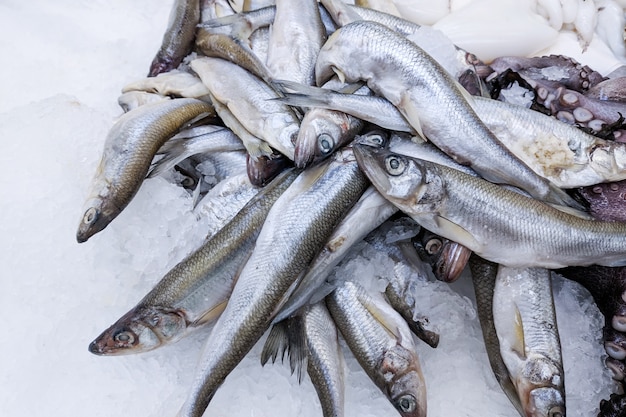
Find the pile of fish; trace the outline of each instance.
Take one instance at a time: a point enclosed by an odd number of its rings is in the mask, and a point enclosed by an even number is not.
[[[261,363],[288,356],[292,372],[308,373],[321,400],[323,416],[343,416],[343,362],[339,334],[365,371],[402,416],[427,416],[426,385],[412,335],[434,348],[445,335],[436,333],[415,301],[414,280],[434,275],[439,281],[454,282],[468,264],[476,293],[478,313],[492,369],[501,387],[521,416],[565,417],[565,380],[551,287],[551,269],[586,286],[606,318],[604,338],[614,379],[623,382],[626,372],[626,144],[623,140],[625,78],[607,78],[569,58],[554,56],[531,59],[507,57],[487,63],[449,42],[431,47],[438,33],[388,13],[331,0],[248,2],[236,10],[226,1],[176,0],[165,37],[146,78],[125,87],[119,103],[126,112],[110,130],[77,233],[79,243],[104,230],[131,201],[146,177],[165,175],[189,190],[195,201],[214,200],[221,219],[201,246],[175,266],[140,302],[90,344],[89,351],[102,356],[144,352],[177,341],[196,328],[213,324],[180,416],[201,416],[223,381],[269,329]],[[362,244],[387,254],[397,265],[383,278],[385,288],[332,274],[333,268]],[[600,404],[599,416],[626,416],[626,399],[619,392]]]

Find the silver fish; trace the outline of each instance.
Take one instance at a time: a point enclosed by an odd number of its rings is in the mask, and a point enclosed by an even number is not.
[[[318,301],[331,292],[334,287],[330,284],[326,283],[326,279],[332,270],[346,255],[354,245],[395,213],[398,209],[386,200],[376,189],[370,186],[337,227],[320,252],[308,268],[305,275],[299,280],[296,287],[288,300],[274,320],[279,321],[284,319],[308,303]]]
[[[508,369],[512,381],[516,388],[525,416],[532,417],[565,417],[565,396],[563,362],[552,293],[550,271],[542,268],[511,268],[499,266],[493,296],[493,320],[500,344],[501,357]]]
[[[515,387],[511,379],[511,376],[503,360],[500,350],[500,344],[494,322],[493,296],[498,268],[497,264],[487,261],[473,254],[469,259],[469,262],[476,299],[477,312],[490,365],[496,379],[512,404],[522,417],[526,417]]]
[[[326,39],[326,32],[322,23],[316,0],[277,0],[275,17],[271,28],[267,60],[267,64],[273,79],[284,79],[309,85],[313,85],[315,79],[314,70],[318,53]]]
[[[599,264],[609,266],[626,266],[626,223],[587,220],[564,212],[531,198],[453,169],[366,146],[355,145],[355,155],[359,164],[373,184],[384,196],[428,230],[461,244],[487,260],[509,266],[558,268],[565,266]]]
[[[177,99],[147,104],[125,114],[116,122],[107,135],[101,160],[94,177],[81,221],[76,236],[79,243],[85,242],[92,236],[102,230],[126,207],[137,192],[149,169],[151,161],[162,144],[176,133],[190,121],[202,115],[215,113],[213,107],[202,101],[194,99]]]
[[[272,147],[293,161],[294,155],[294,144],[299,128],[299,120],[290,107],[273,100],[278,95],[266,83],[238,66],[227,61],[217,58],[204,57],[196,59],[191,62],[191,67],[200,77],[216,100],[225,105],[247,131],[266,142]]]
[[[274,324],[264,346],[261,356],[261,362],[264,366],[271,357],[273,364],[279,354],[284,361],[284,354],[288,353],[292,373],[297,369],[298,379],[302,382],[302,366],[305,361],[307,371],[320,400],[324,417],[340,417],[344,415],[344,372],[345,364],[339,343],[337,329],[325,305],[324,301],[320,301],[301,310],[295,315],[283,321]]]
[[[119,105],[125,113],[143,105],[150,103],[168,100],[170,100],[170,97],[157,94],[140,91],[129,91],[131,92],[124,93],[118,97],[118,103]]]
[[[175,68],[182,62],[183,58],[191,52],[194,43],[196,26],[199,22],[200,18],[200,4],[199,0],[176,0],[173,4],[169,19],[168,26],[164,35],[161,46],[151,64],[148,76],[152,77]]]
[[[355,357],[371,379],[385,395],[403,417],[425,417],[427,408],[426,399],[426,387],[410,331],[404,319],[387,304],[382,297],[375,298],[368,293],[357,282],[347,281],[325,299],[332,317]]]
[[[415,130],[422,136],[427,138],[458,162],[470,166],[481,175],[490,181],[514,185],[525,190],[537,198],[564,205],[581,206],[563,191],[553,186],[545,179],[540,177],[503,146],[481,121],[471,106],[472,98],[440,65],[415,44],[382,25],[366,21],[358,21],[342,27],[330,37],[320,52],[316,66],[316,76],[318,85],[336,73],[340,73],[349,83],[364,79],[373,91],[385,97],[396,106]]]
[[[161,73],[154,77],[150,77],[132,82],[126,85],[122,89],[122,93],[126,93],[132,91],[142,91],[159,94],[163,96],[169,96],[191,98],[200,98],[210,93],[206,87],[198,77],[188,72],[176,70],[172,70],[166,73]]]
[[[228,375],[254,345],[269,326],[273,317],[280,308],[294,283],[326,241],[339,221],[366,189],[367,181],[356,165],[351,150],[345,149],[328,162],[311,168],[301,174],[274,205],[267,218],[258,238],[253,252],[241,271],[227,307],[214,326],[203,351],[189,395],[178,415],[198,417],[202,415],[216,391]]]
[[[174,137],[166,142],[157,153],[163,157],[152,164],[152,166],[148,174],[148,178],[157,176],[172,168],[181,161],[189,157],[200,153],[215,152],[237,151],[245,149],[240,139],[229,129],[220,127],[212,131],[206,132],[206,126],[202,126],[199,132],[192,136],[178,137]]]
[[[478,116],[504,146],[539,175],[547,179],[556,186],[564,188],[572,188],[626,179],[626,144],[621,142],[607,141],[586,133],[575,127],[543,114],[523,107],[496,100],[479,97],[473,97],[473,108]],[[388,129],[412,133],[412,128],[398,110],[392,104],[382,97],[343,94],[317,88],[281,83],[282,86],[298,92],[288,94],[279,100],[287,104],[302,106],[314,106],[341,111]]]
[[[225,307],[233,288],[236,275],[242,263],[249,257],[266,216],[273,204],[295,179],[298,173],[290,169],[266,187],[249,202],[217,233],[168,272],[150,292],[132,309],[94,340],[89,347],[90,352],[100,355],[118,355],[145,352],[176,341],[186,335],[189,331],[207,323],[215,321]]]

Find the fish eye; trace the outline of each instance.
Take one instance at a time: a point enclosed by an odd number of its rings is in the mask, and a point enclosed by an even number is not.
[[[404,160],[399,157],[395,155],[391,155],[386,158],[385,163],[386,169],[389,174],[394,176],[398,176],[402,174],[406,168],[406,164]]]
[[[83,223],[88,224],[92,224],[97,220],[98,216],[98,211],[96,208],[92,207],[85,212],[83,219]]]
[[[319,135],[318,136],[318,143],[321,151],[325,154],[331,152],[334,144],[334,140],[333,139],[329,134],[323,133]]]
[[[371,144],[379,146],[383,146],[383,145],[385,141],[382,135],[380,134],[372,134],[368,135],[367,139]]]
[[[412,395],[407,394],[400,397],[396,402],[396,406],[399,411],[403,413],[408,413],[412,412],[416,409],[417,405],[416,400]]]
[[[548,415],[550,417],[564,417],[563,409],[560,407],[553,407],[553,408],[549,410]]]
[[[425,249],[428,254],[433,255],[441,251],[442,245],[442,241],[439,239],[433,238],[428,241],[425,246]]]
[[[116,334],[115,333],[114,340],[117,342],[125,344],[130,344],[134,343],[135,339],[131,332],[125,331],[123,331]]]

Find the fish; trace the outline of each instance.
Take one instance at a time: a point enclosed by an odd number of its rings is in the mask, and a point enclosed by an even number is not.
[[[554,208],[537,200],[450,168],[430,162],[407,157],[384,150],[356,144],[354,148],[355,155],[360,166],[372,183],[384,196],[423,227],[441,236],[460,243],[481,257],[493,262],[512,267],[533,267],[556,268],[568,266],[597,264],[609,266],[626,266],[626,223],[596,221],[584,219]]]
[[[416,298],[417,294],[419,281],[427,281],[429,277],[426,264],[419,259],[411,243],[411,239],[422,230],[410,217],[404,216],[396,219],[390,219],[366,237],[365,241],[376,250],[387,255],[394,263],[393,270],[383,278],[388,282],[383,292],[386,299],[394,310],[398,312],[404,319],[413,333],[432,348],[437,348],[440,337],[437,332],[429,329],[428,319],[420,307]]]
[[[565,193],[538,175],[503,146],[481,121],[470,104],[472,98],[440,65],[415,44],[382,25],[367,21],[358,21],[344,26],[332,35],[321,49],[316,66],[316,77],[318,86],[336,73],[349,82],[364,80],[371,89],[394,104],[420,136],[427,138],[459,163],[471,166],[479,174],[490,181],[509,184],[523,189],[536,198],[557,204],[582,207]]]
[[[275,17],[271,29],[268,49],[267,64],[273,79],[284,79],[308,85],[313,85],[315,80],[314,72],[316,59],[320,49],[326,40],[326,32],[322,23],[316,0],[276,0],[276,8]]]
[[[277,93],[261,80],[242,68],[227,61],[217,58],[204,57],[193,60],[190,65],[209,89],[215,100],[227,107],[232,114],[247,131],[268,144],[291,160],[294,159],[294,145],[299,129],[300,121],[290,107],[272,100],[277,97]]]
[[[152,93],[148,93],[143,91],[129,91],[131,92],[124,93],[118,97],[118,103],[119,105],[125,113],[136,108],[149,103],[167,100],[170,100],[170,97]]]
[[[192,330],[215,321],[224,308],[230,297],[237,273],[242,263],[249,257],[266,216],[273,204],[295,179],[299,173],[292,169],[284,173],[273,182],[259,192],[220,230],[168,272],[139,303],[96,338],[89,346],[89,352],[99,355],[122,355],[146,352],[179,340]]]
[[[427,401],[426,386],[410,331],[404,319],[387,304],[381,296],[370,295],[360,284],[352,281],[346,281],[326,298],[326,304],[332,317],[354,356],[370,378],[385,395],[400,414],[404,417],[425,417],[427,413]]]
[[[272,326],[261,355],[261,362],[264,367],[271,357],[273,364],[279,355],[284,361],[284,354],[288,353],[292,374],[296,369],[300,383],[302,380],[302,368],[305,363],[307,372],[319,397],[324,417],[340,417],[344,415],[345,391],[345,364],[339,341],[337,329],[323,300],[307,306],[285,320],[277,322]]]
[[[189,157],[200,153],[215,152],[237,151],[246,150],[241,141],[230,129],[211,125],[209,130],[206,125],[193,129],[196,133],[180,132],[186,135],[178,134],[166,142],[159,150],[157,154],[163,156],[159,160],[153,163],[147,175],[148,178],[160,175],[169,170],[183,160]]]
[[[213,33],[200,29],[196,41],[196,47],[204,56],[211,57],[220,58],[231,62],[253,74],[263,80],[271,87],[273,78],[265,63],[253,52],[247,44],[237,38],[221,33]]]
[[[422,228],[418,234],[412,240],[413,244],[418,254],[422,260],[430,265],[435,278],[441,281],[449,283],[455,282],[461,275],[472,253],[469,249],[458,243],[442,237]]]
[[[92,181],[76,236],[78,242],[82,243],[105,228],[130,202],[139,189],[149,169],[151,161],[162,144],[192,120],[202,116],[215,114],[213,106],[196,99],[177,99],[143,105],[121,116],[112,127],[107,135],[101,160]]]
[[[125,85],[122,89],[122,93],[134,91],[141,91],[158,94],[162,96],[166,96],[192,98],[201,98],[209,93],[208,89],[197,76],[188,72],[177,70],[172,70],[165,73],[161,73],[154,77],[150,77],[135,81]]]
[[[258,236],[255,248],[238,275],[237,281],[225,310],[215,324],[204,347],[189,394],[178,415],[200,417],[204,412],[216,391],[228,375],[254,345],[270,325],[271,321],[286,299],[293,284],[325,243],[337,224],[365,190],[368,184],[364,176],[357,166],[351,149],[342,149],[334,158],[303,172],[273,205]]]
[[[483,259],[473,254],[468,261],[471,273],[476,300],[476,304],[477,312],[490,365],[496,379],[502,389],[514,407],[522,417],[527,417],[524,410],[508,369],[502,358],[499,341],[494,322],[494,318],[493,301],[496,278],[498,271],[498,264],[493,263]]]
[[[539,112],[516,105],[481,97],[473,97],[473,109],[486,126],[508,150],[521,160],[538,175],[548,180],[555,186],[563,188],[574,188],[592,185],[602,182],[621,181],[626,175],[626,144],[599,138]],[[283,83],[282,85],[300,93],[287,93],[279,101],[290,105],[317,106],[347,113],[387,129],[410,133],[415,132],[398,110],[387,100],[380,97],[342,94],[309,87],[304,88],[296,85]]]
[[[169,18],[168,26],[164,35],[161,46],[151,64],[148,75],[149,77],[153,77],[161,73],[175,69],[192,50],[194,42],[196,26],[199,22],[201,16],[200,11],[200,4],[199,0],[177,0],[173,3]]]
[[[295,313],[301,308],[309,303],[317,302],[331,292],[334,287],[327,279],[333,268],[343,260],[353,246],[359,242],[369,233],[398,211],[396,207],[390,203],[374,188],[370,186],[363,194],[359,200],[350,210],[336,228],[322,249],[316,256],[304,275],[298,282],[294,290],[281,310],[276,316],[275,321],[280,321]]]
[[[510,268],[499,265],[493,295],[493,320],[500,345],[501,358],[507,367],[511,380],[516,388],[525,417],[565,417],[565,392],[563,363],[553,298],[550,271],[543,268]]]

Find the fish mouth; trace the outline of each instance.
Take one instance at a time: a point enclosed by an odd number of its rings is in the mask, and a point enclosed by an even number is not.
[[[467,263],[472,251],[466,247],[456,242],[448,242],[443,248],[435,264],[437,278],[442,281],[449,283],[455,282],[459,278]]]
[[[356,144],[353,147],[354,154],[359,167],[370,180],[375,187],[380,190],[387,190],[391,189],[391,185],[388,179],[388,177],[383,167],[384,165],[383,160],[389,153],[389,151],[372,147],[368,145]]]

